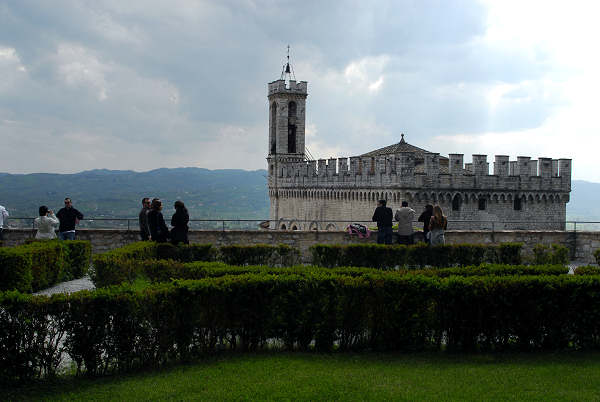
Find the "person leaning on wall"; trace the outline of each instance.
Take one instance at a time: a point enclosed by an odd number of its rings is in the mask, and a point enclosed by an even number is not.
[[[139,213],[139,220],[140,236],[142,241],[148,241],[150,238],[150,232],[148,224],[148,212],[150,211],[151,203],[149,197],[144,197],[142,200],[142,208]]]
[[[430,233],[430,243],[432,246],[441,245],[445,244],[445,237],[444,232],[447,227],[447,217],[443,215],[443,211],[439,205],[433,206],[433,214],[430,219],[429,227]]]
[[[160,199],[156,198],[152,200],[151,209],[148,213],[148,224],[152,241],[159,242],[166,242],[169,238],[169,231],[165,223],[163,215],[161,211],[163,207]]]
[[[189,244],[188,235],[188,230],[189,214],[187,209],[184,204],[181,200],[176,200],[174,206],[175,212],[171,219],[171,224],[172,228],[171,233],[171,242],[175,245],[179,243]]]
[[[386,200],[379,200],[373,216],[371,220],[377,222],[378,229],[377,240],[377,244],[392,244],[392,237],[393,215],[392,209],[386,206],[387,203]]]
[[[83,214],[73,207],[71,199],[68,196],[64,201],[64,207],[60,209],[56,215],[60,222],[59,227],[59,239],[64,240],[75,240],[76,234],[75,228],[81,219],[83,219]]]

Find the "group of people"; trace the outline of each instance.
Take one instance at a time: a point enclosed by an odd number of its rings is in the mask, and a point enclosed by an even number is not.
[[[408,202],[402,201],[401,207],[394,215],[391,208],[387,207],[387,200],[379,200],[372,219],[378,225],[377,239],[377,243],[382,244],[392,244],[393,224],[394,218],[398,223],[398,243],[408,245],[414,243],[414,237],[413,222],[416,214],[414,210],[408,206]],[[417,220],[423,223],[423,235],[426,242],[432,246],[445,244],[445,239],[444,232],[447,227],[447,219],[439,205],[435,206],[428,204]]]
[[[189,213],[183,202],[179,200],[174,203],[175,212],[171,219],[171,230],[166,226],[162,212],[162,202],[158,197],[151,200],[145,196],[142,200],[142,209],[139,214],[139,223],[141,239],[162,242],[170,241],[174,244],[182,243],[189,244],[188,231]],[[83,214],[74,207],[71,199],[67,196],[64,200],[64,206],[56,214],[45,205],[39,206],[39,216],[33,221],[36,229],[35,239],[54,239],[58,237],[60,240],[75,240],[76,234],[76,226],[83,218]],[[0,205],[0,241],[3,240],[2,231],[4,221],[9,215],[6,209]],[[58,236],[56,231],[58,225]]]
[[[73,207],[71,198],[64,198],[64,207],[60,209],[56,215],[47,206],[43,205],[39,207],[39,216],[34,220],[34,224],[37,229],[35,239],[53,239],[57,237],[56,232],[56,227],[58,224],[58,238],[61,240],[75,240],[75,227],[83,217],[82,213]]]
[[[174,203],[175,212],[171,219],[171,224],[172,228],[170,232],[164,220],[162,212],[163,207],[162,202],[159,198],[154,198],[151,202],[149,197],[142,198],[142,208],[139,213],[139,223],[141,240],[146,241],[151,240],[157,242],[166,242],[170,240],[173,244],[183,243],[189,245],[188,233],[189,212],[182,201],[178,200]]]

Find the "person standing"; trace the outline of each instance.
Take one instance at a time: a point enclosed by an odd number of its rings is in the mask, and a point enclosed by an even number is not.
[[[39,207],[39,216],[34,221],[34,225],[38,230],[35,236],[36,239],[54,239],[57,237],[55,231],[56,227],[59,223],[59,221],[54,214],[53,211],[49,210],[47,206],[44,205]]]
[[[75,240],[75,227],[83,217],[83,214],[73,207],[71,199],[68,196],[64,201],[64,207],[60,209],[56,215],[60,222],[59,227],[59,233],[58,237],[62,240]]]
[[[424,240],[426,243],[430,243],[430,239],[428,235],[429,231],[429,225],[431,217],[433,214],[433,205],[429,204],[427,204],[426,206],[425,204],[425,209],[421,214],[418,219],[419,222],[423,222],[423,234]]]
[[[179,243],[189,244],[188,235],[188,229],[189,216],[188,211],[183,202],[178,200],[174,203],[174,207],[176,211],[172,217],[171,222],[172,229],[171,232],[171,242],[175,245]]]
[[[150,238],[150,232],[148,224],[148,213],[150,210],[151,203],[149,197],[144,197],[142,200],[142,208],[139,213],[139,220],[140,236],[142,241],[148,241]]]
[[[439,205],[436,205],[433,209],[433,214],[430,220],[429,228],[431,233],[430,238],[430,243],[432,246],[441,245],[445,244],[445,237],[444,232],[447,227],[447,218],[443,215],[443,211]]]
[[[392,232],[393,214],[392,209],[387,207],[386,204],[387,204],[386,200],[379,200],[373,216],[371,220],[377,222],[378,229],[377,240],[377,244],[392,244]]]
[[[408,201],[402,201],[402,207],[396,211],[395,216],[395,220],[398,221],[398,240],[399,244],[409,245],[413,243],[413,230],[412,223],[414,219],[415,215],[415,211],[408,207]]]
[[[4,240],[3,239],[3,230],[4,220],[8,218],[9,217],[9,213],[8,212],[4,206],[0,205],[0,241]]]
[[[159,242],[166,242],[169,237],[169,232],[164,220],[162,212],[162,203],[159,198],[152,199],[151,209],[148,213],[148,224],[152,241]]]

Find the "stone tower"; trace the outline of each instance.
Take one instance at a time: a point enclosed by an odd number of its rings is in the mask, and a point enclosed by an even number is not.
[[[274,189],[275,196],[271,198],[271,221],[278,221],[278,176],[286,176],[291,174],[290,169],[303,163],[305,159],[305,108],[307,95],[307,81],[296,82],[289,61],[289,55],[279,80],[268,83],[269,119],[268,172],[269,188]]]

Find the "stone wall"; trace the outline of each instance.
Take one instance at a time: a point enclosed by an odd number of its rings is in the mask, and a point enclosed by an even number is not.
[[[561,244],[567,246],[571,249],[573,260],[584,263],[595,263],[593,252],[600,247],[600,232],[531,231],[467,231],[451,230],[446,232],[447,244],[474,243],[495,244],[505,242],[524,242],[524,251],[529,254],[536,244]],[[309,254],[308,250],[311,245],[320,243],[327,244],[373,243],[376,239],[375,234],[367,239],[359,239],[344,232],[335,231],[190,231],[189,236],[191,243],[210,243],[218,246],[234,244],[286,244],[300,248],[305,261],[309,261]],[[78,239],[91,241],[93,253],[98,253],[110,250],[138,240],[139,236],[137,231],[130,231],[118,229],[82,229],[77,232]],[[4,245],[11,246],[21,244],[27,239],[33,237],[35,231],[28,229],[12,229],[4,231],[5,238]]]
[[[272,228],[287,229],[296,228],[302,230],[311,230],[315,228],[326,231],[330,225],[333,230],[342,230],[351,222],[361,222],[373,227],[371,220],[378,199],[387,199],[388,204],[394,211],[401,207],[401,202],[406,200],[416,212],[415,220],[423,210],[426,204],[439,204],[449,220],[449,224],[452,229],[507,230],[531,230],[535,229],[546,230],[561,230],[565,228],[566,214],[566,202],[556,200],[527,198],[522,202],[520,211],[514,209],[512,196],[508,197],[492,195],[486,202],[486,210],[480,210],[477,196],[473,193],[461,201],[459,210],[453,211],[451,194],[434,194],[422,192],[413,193],[406,191],[372,191],[368,189],[359,189],[355,192],[341,190],[324,192],[306,196],[303,191],[282,191],[278,198],[270,197],[271,212],[278,210],[278,217],[272,213],[270,218],[273,224]],[[422,227],[422,224],[415,222],[414,227]],[[355,196],[358,192],[362,196]]]

